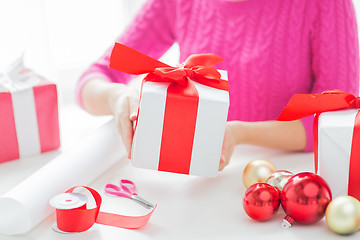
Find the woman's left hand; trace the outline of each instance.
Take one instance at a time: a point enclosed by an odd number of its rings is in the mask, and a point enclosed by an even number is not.
[[[228,165],[235,146],[239,144],[247,144],[270,148],[280,149],[290,151],[303,151],[306,146],[307,135],[303,123],[299,120],[291,121],[286,122],[278,121],[264,121],[254,122],[232,121],[227,122],[226,125],[219,167],[219,171],[221,171]]]

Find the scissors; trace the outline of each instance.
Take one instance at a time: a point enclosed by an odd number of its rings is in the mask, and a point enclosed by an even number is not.
[[[112,195],[129,198],[133,200],[147,208],[154,208],[154,205],[148,201],[137,195],[136,190],[135,184],[131,181],[129,180],[124,179],[120,180],[120,186],[119,186],[112,184],[107,184],[105,187],[105,193]]]

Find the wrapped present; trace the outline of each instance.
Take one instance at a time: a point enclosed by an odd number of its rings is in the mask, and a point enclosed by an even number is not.
[[[218,169],[229,104],[229,93],[227,79],[226,72],[222,73],[211,67],[223,60],[214,54],[200,54],[190,56],[181,67],[172,67],[123,45],[116,43],[113,49],[110,60],[110,67],[131,74],[138,74],[149,73],[143,80],[137,121],[135,128],[132,147],[132,162],[134,166],[162,171],[210,177],[215,177]]]
[[[60,144],[58,114],[58,107],[56,85],[44,79],[30,70],[25,68],[23,62],[23,58],[19,58],[9,67],[8,71],[0,76],[0,163],[39,153],[59,148]]]
[[[314,123],[314,143],[315,171],[327,181],[334,197],[342,195],[350,195],[360,200],[360,124],[360,116],[359,112],[360,104],[360,98],[348,93],[337,90],[327,91],[321,94],[295,94],[277,120],[294,120],[314,114],[315,114]]]

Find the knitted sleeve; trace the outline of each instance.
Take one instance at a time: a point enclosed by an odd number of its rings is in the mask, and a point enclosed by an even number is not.
[[[311,93],[320,93],[326,90],[338,89],[358,95],[359,89],[359,54],[358,33],[356,20],[356,16],[353,5],[352,0],[326,0],[328,1],[316,0],[314,5],[310,25],[311,33],[312,58],[313,84]],[[306,150],[313,150],[312,125],[313,116],[302,120],[307,133],[308,140]]]
[[[165,0],[149,0],[144,5],[137,15],[133,22],[128,26],[126,30],[116,41],[133,48],[154,58],[160,58],[171,46],[175,42],[174,28],[175,12],[175,7],[170,5],[174,2],[173,1]],[[112,82],[127,83],[131,78],[131,76],[122,72],[108,68],[110,57],[110,55],[113,45],[104,54],[104,55],[88,68],[78,81],[76,88],[76,96],[78,104],[82,107],[81,98],[81,90],[85,83],[91,79],[96,78],[101,78]]]

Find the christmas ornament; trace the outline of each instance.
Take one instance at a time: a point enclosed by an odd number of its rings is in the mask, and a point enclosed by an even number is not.
[[[265,183],[267,179],[272,173],[276,171],[276,167],[270,162],[268,160],[260,159],[256,159],[258,160],[254,160],[249,163],[248,163],[243,172],[243,183],[246,188],[247,188],[256,183],[260,183],[261,182]]]
[[[248,188],[245,193],[243,200],[243,206],[245,211],[250,218],[260,221],[264,221],[269,219],[276,214],[279,208],[280,204],[280,193],[278,189],[266,183],[256,183]]]
[[[277,170],[269,176],[266,182],[271,185],[278,188],[281,191],[290,178],[294,176],[294,174],[288,171],[284,170]]]
[[[294,176],[288,180],[281,193],[281,203],[283,208],[287,215],[283,222],[282,226],[285,228],[291,226],[293,220],[299,223],[308,224],[314,223],[320,220],[324,216],[326,208],[331,200],[332,197],[330,189],[327,183],[320,176],[313,173],[305,172],[294,175]]]
[[[360,202],[353,197],[349,196],[340,196],[331,201],[326,210],[325,217],[326,215],[326,221],[329,227],[335,232],[339,234],[351,234],[358,230],[360,226]]]

